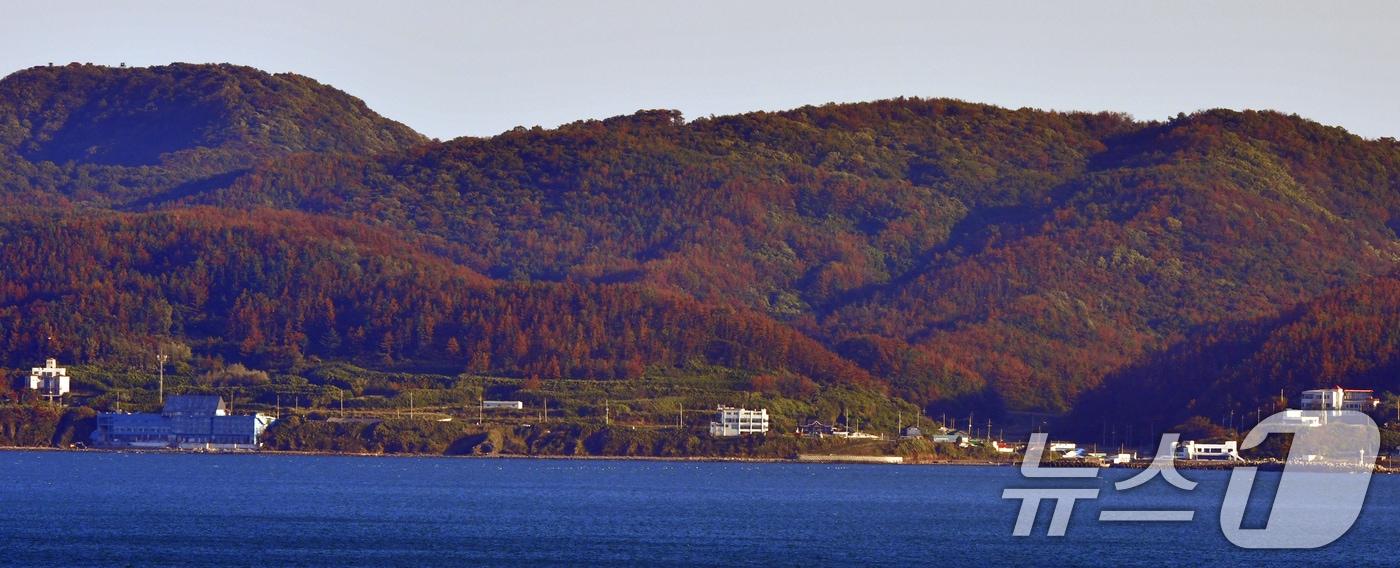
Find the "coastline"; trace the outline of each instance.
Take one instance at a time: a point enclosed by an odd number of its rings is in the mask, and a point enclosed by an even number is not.
[[[1018,467],[1020,462],[998,462],[979,460],[904,461],[900,463],[881,461],[882,456],[850,456],[832,455],[830,460],[818,459],[823,456],[807,456],[814,459],[708,456],[631,456],[540,454],[478,454],[370,453],[274,450],[193,450],[138,448],[71,448],[12,446],[0,446],[0,452],[63,452],[86,453],[208,455],[232,456],[237,455],[377,458],[433,458],[456,459],[621,461],[694,463],[811,464],[838,465],[857,465],[982,467]],[[1282,471],[1284,466],[1281,462],[1239,462],[1179,461],[1174,464],[1175,469],[1196,471],[1217,470],[1232,470],[1238,467],[1255,467],[1262,471]],[[1145,469],[1151,462],[1141,461],[1104,467],[1101,469]],[[1400,474],[1400,469],[1377,464],[1372,471],[1376,474]],[[1050,462],[1042,467],[1087,467],[1083,463]],[[1331,471],[1320,467],[1319,471]]]
[[[0,446],[0,452],[62,452],[85,453],[212,455],[310,456],[315,457],[400,458],[495,459],[581,460],[588,461],[709,462],[796,464],[891,465],[984,466],[1013,466],[1018,464],[1011,462],[995,462],[980,460],[905,461],[901,463],[864,462],[836,460],[826,461],[819,460],[803,461],[793,458],[702,456],[633,456],[542,454],[444,454],[422,453],[370,453],[282,450],[193,450],[150,448],[70,448],[27,446]],[[880,458],[882,456],[843,456],[852,457]]]

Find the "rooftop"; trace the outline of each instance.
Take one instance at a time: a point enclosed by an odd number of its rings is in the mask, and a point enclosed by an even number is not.
[[[225,404],[221,397],[216,395],[174,395],[167,397],[162,414],[167,415],[204,415],[208,416],[221,415],[226,412]]]

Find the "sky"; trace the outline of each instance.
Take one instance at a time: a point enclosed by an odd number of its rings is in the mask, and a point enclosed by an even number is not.
[[[176,62],[226,62],[306,75],[355,95],[380,113],[432,137],[487,136],[519,126],[546,126],[658,108],[680,109],[688,118],[907,96],[949,97],[1010,107],[1125,112],[1145,121],[1208,108],[1274,109],[1341,126],[1368,138],[1400,135],[1400,2],[1046,1],[884,2],[636,1],[560,2],[206,1],[0,2],[0,75],[49,62],[148,65]]]

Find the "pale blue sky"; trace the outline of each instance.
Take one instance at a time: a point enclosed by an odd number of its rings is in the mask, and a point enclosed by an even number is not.
[[[677,108],[689,117],[901,96],[952,97],[1013,107],[1124,111],[1147,120],[1210,107],[1278,109],[1340,126],[1367,137],[1400,136],[1400,2],[1098,2],[779,2],[733,1],[707,2],[282,2],[4,2],[0,7],[0,74],[52,61],[142,65],[184,62],[230,62],[307,75],[357,95],[378,111],[435,138],[494,134],[518,125],[553,126],[573,120],[627,114],[641,108]]]

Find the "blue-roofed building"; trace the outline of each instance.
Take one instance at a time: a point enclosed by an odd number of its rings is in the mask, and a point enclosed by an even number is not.
[[[162,410],[162,416],[222,416],[227,414],[227,408],[221,396],[213,395],[175,395],[168,398]]]
[[[178,448],[185,449],[255,449],[260,447],[259,437],[274,419],[264,414],[242,415],[229,415],[222,397],[210,395],[176,395],[168,398],[161,413],[102,413],[97,416],[97,427],[92,436],[95,445],[110,447]]]

